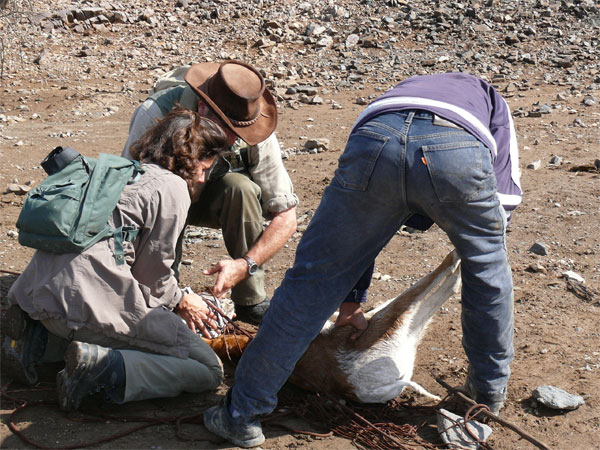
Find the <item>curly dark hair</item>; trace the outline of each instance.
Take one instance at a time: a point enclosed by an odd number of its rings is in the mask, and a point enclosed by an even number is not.
[[[141,138],[132,145],[130,152],[132,158],[140,161],[148,160],[161,166],[181,177],[190,185],[193,181],[196,162],[220,156],[228,150],[227,136],[220,126],[208,119],[201,116],[196,112],[183,108],[177,107],[160,120],[151,128],[144,133]]]

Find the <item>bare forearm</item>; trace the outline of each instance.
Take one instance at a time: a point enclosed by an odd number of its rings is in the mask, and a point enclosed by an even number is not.
[[[297,226],[296,217],[296,208],[294,207],[280,213],[276,215],[255,244],[248,252],[248,256],[254,260],[260,266],[273,257],[286,243],[296,230]]]
[[[260,238],[246,254],[260,266],[270,259],[287,241],[296,230],[296,213],[294,207],[275,216],[269,225],[264,231]],[[218,274],[217,279],[213,287],[213,292],[217,297],[221,297],[225,295],[227,291],[249,276],[247,263],[242,257],[234,260],[222,260],[210,268],[204,271],[204,275]]]

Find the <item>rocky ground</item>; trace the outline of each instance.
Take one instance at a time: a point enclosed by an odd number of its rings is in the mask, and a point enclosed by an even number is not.
[[[403,78],[418,74],[463,70],[487,79],[505,96],[512,110],[519,139],[525,196],[510,225],[508,244],[515,283],[516,353],[504,419],[556,449],[600,449],[600,335],[598,327],[600,308],[600,105],[600,4],[594,0],[439,1],[374,0],[312,1],[139,1],[122,2],[2,0],[0,4],[0,280],[5,287],[26,265],[33,251],[18,246],[15,222],[26,191],[45,177],[39,161],[56,145],[69,145],[92,157],[99,152],[121,153],[132,109],[144,99],[157,76],[181,64],[239,58],[260,67],[278,102],[280,117],[278,132],[286,165],[300,199],[298,232],[267,266],[268,290],[271,295],[293,260],[295,248],[333,174],[350,127],[366,103]],[[368,306],[396,295],[438,264],[451,246],[443,233],[435,227],[427,233],[398,233],[378,258]],[[454,387],[463,381],[467,362],[461,347],[460,300],[453,297],[439,313],[420,346],[414,379],[429,390],[444,396],[445,390],[434,380],[438,376]],[[66,447],[133,428],[102,415],[99,423],[75,422],[48,406],[21,411],[13,420],[33,442],[48,447]],[[177,427],[172,420],[97,446],[109,448],[224,448],[197,423]],[[216,400],[232,381],[233,367],[228,365],[228,378],[220,393],[93,410],[100,414],[184,416],[194,415]],[[198,234],[187,242],[182,282],[197,288],[210,283],[200,271],[226,254],[218,233]],[[337,436],[321,438],[298,434],[267,424],[265,448],[354,448],[352,441]],[[439,444],[433,410],[421,410],[422,401],[409,393],[384,409],[390,414],[401,411],[402,421],[418,427],[418,434],[428,443]],[[572,412],[544,408],[531,397],[535,388],[550,384],[582,397],[586,403]],[[494,449],[536,448],[505,427],[496,424],[488,443]],[[15,404],[4,397],[1,408],[0,441],[3,448],[29,447],[6,427]],[[34,390],[9,389],[14,398],[53,398],[52,374]],[[289,419],[293,428],[323,432],[324,428]],[[297,393],[286,386],[284,396],[297,395],[288,407],[301,404]]]

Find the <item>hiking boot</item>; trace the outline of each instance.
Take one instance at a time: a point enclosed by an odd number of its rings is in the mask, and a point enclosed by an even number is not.
[[[123,401],[125,390],[125,367],[121,353],[115,350],[92,344],[74,341],[70,343],[65,354],[65,368],[57,374],[57,386],[60,409],[67,411],[72,411],[78,409],[82,400],[89,395],[93,395],[104,388],[105,400],[119,403]]]
[[[235,307],[236,319],[254,325],[258,326],[261,322],[263,317],[270,305],[270,301],[267,296],[264,301],[255,305],[250,306],[238,305],[236,303]]]
[[[208,409],[204,413],[204,424],[207,429],[213,433],[228,440],[238,447],[249,448],[261,445],[265,440],[261,425],[259,421],[255,420],[247,422],[241,418],[233,418],[229,412],[228,403],[229,391],[228,394],[219,404]]]
[[[504,402],[506,397],[505,393],[484,394],[477,392],[471,381],[468,376],[464,385],[457,389],[462,392],[477,403],[486,405],[494,415],[499,415],[500,409],[504,406]]]
[[[6,312],[2,321],[2,369],[13,381],[21,384],[32,385],[37,384],[38,376],[35,366],[42,360],[48,339],[48,332],[41,322],[33,319],[17,305],[12,305]]]

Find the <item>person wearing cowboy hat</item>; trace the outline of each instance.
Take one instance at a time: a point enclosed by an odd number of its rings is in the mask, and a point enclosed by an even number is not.
[[[280,146],[274,133],[277,123],[277,111],[274,98],[266,88],[264,78],[254,67],[239,61],[230,60],[219,63],[210,62],[191,65],[184,75],[185,84],[177,85],[156,92],[134,111],[130,124],[129,134],[122,155],[129,158],[129,147],[158,119],[164,116],[177,105],[196,110],[202,115],[218,122],[229,137],[231,151],[228,156],[219,160],[213,167],[198,201],[192,203],[188,215],[187,224],[221,229],[227,250],[232,259],[224,259],[205,271],[205,275],[218,274],[212,291],[218,296],[223,296],[230,290],[238,319],[254,324],[259,324],[270,303],[265,290],[262,266],[282,247],[296,230],[296,207],[299,201],[281,158]],[[177,272],[182,250],[183,232],[178,244],[178,259],[172,268]],[[263,217],[271,221],[263,230]]]

